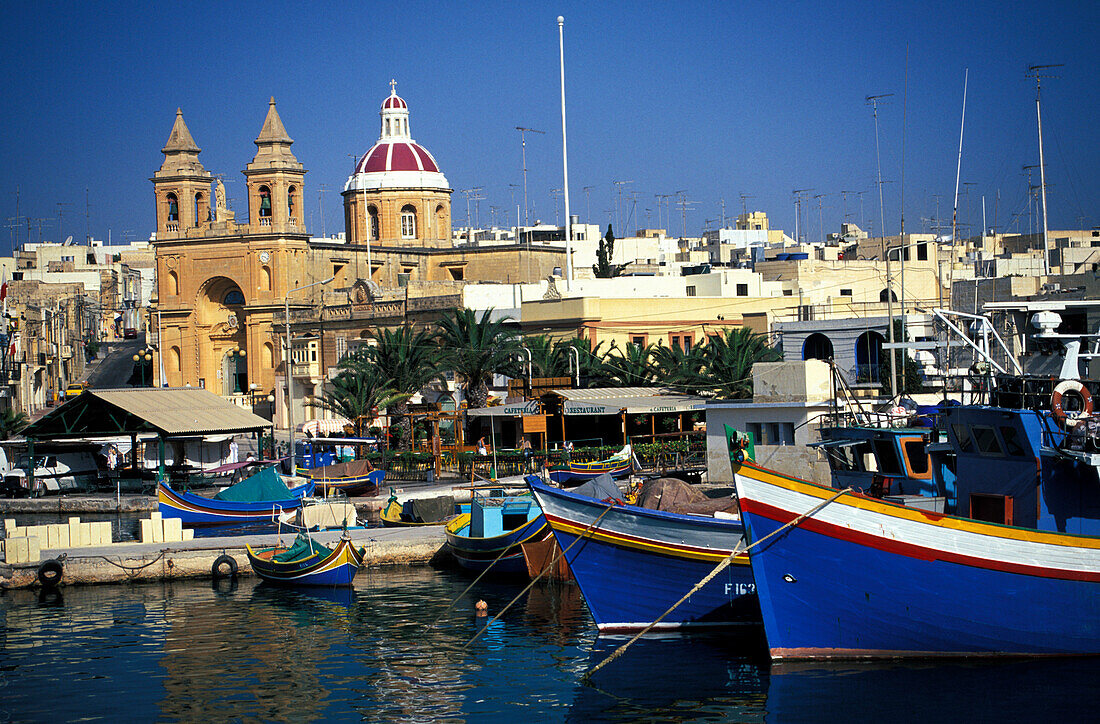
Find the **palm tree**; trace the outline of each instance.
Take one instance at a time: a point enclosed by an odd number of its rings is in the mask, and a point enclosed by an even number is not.
[[[613,342],[608,354],[604,358],[602,368],[604,377],[614,386],[625,387],[648,386],[656,380],[657,372],[652,360],[652,356],[655,348],[652,344],[641,345],[630,343],[623,350]]]
[[[6,408],[0,414],[0,435],[4,439],[20,432],[28,426],[30,422],[28,415],[26,413],[9,408]]]
[[[701,392],[711,388],[710,379],[706,371],[705,345],[697,345],[686,351],[679,346],[666,347],[663,343],[657,345],[653,352],[653,362],[658,372],[658,376],[662,383],[687,394],[697,395]]]
[[[514,332],[506,326],[507,318],[492,320],[492,309],[486,310],[479,316],[472,309],[454,309],[439,321],[438,326],[445,364],[461,378],[469,408],[484,408],[487,404],[489,383],[493,374],[501,372],[514,364],[520,344]]]
[[[767,338],[747,328],[742,327],[729,330],[723,335],[712,336],[705,348],[706,372],[709,379],[708,385],[719,397],[732,398],[747,398],[752,396],[752,370],[754,363],[778,361],[782,359],[781,353],[768,345]]]
[[[393,329],[378,329],[369,334],[375,344],[361,347],[362,354],[372,363],[386,380],[395,397],[392,403],[388,408],[391,416],[391,427],[396,437],[396,447],[407,450],[412,445],[412,425],[408,415],[408,400],[434,381],[444,382],[440,366],[441,352],[429,330],[414,330],[409,324]]]
[[[363,437],[362,422],[372,420],[377,416],[378,409],[386,407],[397,397],[380,370],[359,353],[353,351],[338,364],[343,370],[330,382],[330,388],[313,399],[307,406],[319,408],[351,420],[355,426],[357,436]]]

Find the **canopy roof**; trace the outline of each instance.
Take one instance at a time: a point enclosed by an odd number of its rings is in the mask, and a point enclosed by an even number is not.
[[[670,393],[665,388],[647,387],[626,387],[619,388],[561,389],[552,391],[564,398],[563,413],[567,415],[616,415],[623,411],[630,414],[649,414],[705,410],[706,398]]]
[[[271,422],[204,389],[196,388],[125,388],[89,390],[60,406],[26,428],[22,433],[25,437],[40,439],[78,438],[151,433],[167,436],[190,436],[214,433],[253,432],[271,427]]]

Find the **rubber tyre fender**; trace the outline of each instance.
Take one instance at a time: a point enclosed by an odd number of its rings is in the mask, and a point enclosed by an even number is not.
[[[236,578],[238,571],[238,564],[234,558],[226,554],[222,554],[213,562],[211,570],[214,579],[227,578]]]
[[[55,588],[59,586],[63,578],[63,567],[61,561],[57,559],[48,559],[40,564],[37,569],[37,578],[40,584],[45,588]]]

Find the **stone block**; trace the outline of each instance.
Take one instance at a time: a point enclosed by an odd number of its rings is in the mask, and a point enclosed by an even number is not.
[[[5,538],[10,537],[14,537],[15,533],[14,532],[16,527],[16,521],[13,519],[5,519],[4,522]]]
[[[94,525],[98,531],[98,537],[99,541],[98,545],[110,546],[113,542],[111,524],[109,521],[95,522]]]
[[[194,537],[194,529],[183,529],[182,534],[183,532],[182,539],[184,541],[191,541]]]
[[[57,524],[56,526],[57,548],[70,548],[70,532],[68,524]]]
[[[162,514],[159,512],[152,512],[150,515],[150,519],[156,521],[158,521],[162,519]]]
[[[164,533],[164,542],[182,542],[183,538],[182,519],[173,517],[171,518],[164,518],[162,521]]]
[[[10,537],[5,540],[4,550],[6,563],[11,564],[24,563],[28,555],[29,538],[25,537]]]
[[[27,557],[25,562],[35,563],[41,560],[41,540],[37,537],[32,536],[27,538],[28,542],[28,550]]]
[[[156,543],[160,543],[164,542],[164,532],[163,521],[159,518],[151,518],[150,522],[152,534],[152,542]]]
[[[48,524],[46,527],[45,546],[48,549],[54,549],[59,547],[59,533],[60,525],[56,524]]]
[[[140,532],[141,542],[148,543],[153,541],[153,522],[148,519],[142,519],[140,522]]]
[[[70,518],[67,527],[69,547],[77,547],[81,546],[81,537],[80,533],[81,529],[81,525],[78,518]]]
[[[69,517],[67,522],[71,525],[75,523],[75,524],[79,524],[80,522],[80,518],[78,517]]]

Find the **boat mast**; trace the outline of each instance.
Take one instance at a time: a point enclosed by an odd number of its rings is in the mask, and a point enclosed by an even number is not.
[[[1043,221],[1043,266],[1045,275],[1050,275],[1048,236],[1046,189],[1045,178],[1045,166],[1043,152],[1043,145],[1040,100],[1042,78],[1057,78],[1057,76],[1045,74],[1041,71],[1052,68],[1061,67],[1062,64],[1034,65],[1028,67],[1027,76],[1036,79],[1036,105],[1038,132],[1039,150],[1040,185],[1043,211],[1042,217]]]

